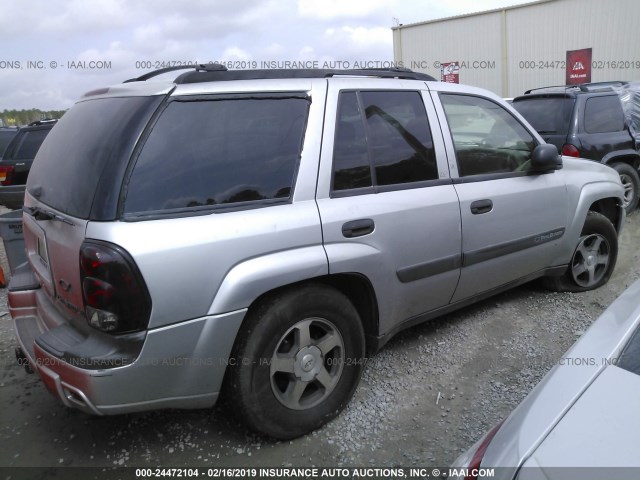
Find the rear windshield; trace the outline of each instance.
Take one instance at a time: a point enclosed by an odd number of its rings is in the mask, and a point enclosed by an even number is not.
[[[546,98],[536,98],[519,100],[512,103],[513,107],[529,122],[538,133],[543,134],[567,135],[569,128],[571,116],[575,100],[571,98],[555,97],[550,97]]]
[[[124,208],[125,216],[135,216],[191,210],[254,207],[267,204],[288,202],[291,197],[305,130],[309,101],[303,93],[263,96],[244,96],[203,98],[195,100],[181,99],[171,102],[160,116],[144,145],[134,167],[127,187]]]
[[[112,172],[128,162],[133,147],[150,116],[163,97],[127,97],[97,99],[79,102],[65,114],[47,136],[35,159],[27,181],[27,191],[44,203],[58,210],[79,218],[89,218],[96,191],[100,191],[99,182],[112,182]],[[109,188],[106,195],[118,195],[120,189]]]

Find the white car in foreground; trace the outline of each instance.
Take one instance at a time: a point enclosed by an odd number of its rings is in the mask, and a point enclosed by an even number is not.
[[[630,287],[606,310],[510,415],[455,461],[455,467],[469,474],[466,478],[474,478],[474,473],[484,474],[484,469],[495,467],[492,478],[553,479],[593,478],[598,479],[640,478],[640,279]]]

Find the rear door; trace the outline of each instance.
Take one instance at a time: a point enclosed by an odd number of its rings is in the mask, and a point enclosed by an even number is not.
[[[443,141],[425,83],[416,81],[332,79],[329,83],[317,199],[322,223],[324,244],[331,274],[355,272],[365,275],[371,282],[377,296],[381,333],[387,332],[404,320],[448,304],[457,284],[459,274],[461,234],[458,200],[448,173]]]
[[[497,101],[479,95],[463,94],[443,86],[440,93],[432,93],[445,132],[450,132],[446,139],[451,157],[457,160],[452,166],[455,189],[459,197],[462,222],[462,271],[453,301],[462,300],[526,277],[549,267],[557,253],[558,241],[564,234],[568,219],[567,196],[563,170],[542,174],[530,174],[528,170],[530,156],[538,141],[521,122]]]

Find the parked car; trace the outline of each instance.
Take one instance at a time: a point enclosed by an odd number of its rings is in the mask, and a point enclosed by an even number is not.
[[[584,158],[602,163],[610,166],[618,172],[625,190],[624,205],[628,215],[637,207],[640,194],[640,153],[630,129],[629,121],[625,120],[623,108],[617,89],[623,82],[587,83],[576,87],[549,87],[527,91],[524,95],[514,98],[512,105],[538,132],[546,142],[556,145],[563,155]]]
[[[0,163],[0,204],[12,209],[18,209],[22,207],[24,198],[26,181],[34,159],[43,142],[57,121],[53,119],[32,122],[27,126],[20,129],[8,145]]]
[[[462,473],[472,473],[479,469],[496,467],[494,477],[499,479],[530,478],[562,479],[571,478],[636,478],[640,462],[635,439],[640,428],[640,413],[637,400],[640,396],[640,281],[636,281],[606,310],[510,415],[455,461],[455,467],[463,469]],[[613,467],[636,467],[627,470]]]
[[[0,158],[1,160],[7,147],[12,139],[14,138],[18,131],[18,127],[0,127]]]
[[[320,427],[343,410],[357,386],[367,353],[376,351],[398,331],[546,274],[556,289],[590,290],[607,282],[617,259],[617,235],[624,221],[623,192],[618,175],[606,166],[560,157],[555,146],[546,144],[524,119],[498,97],[482,89],[433,81],[430,76],[405,70],[272,70],[229,71],[220,64],[191,68],[170,83],[146,82],[155,72],[117,86],[88,93],[58,122],[40,151],[28,178],[24,209],[24,238],[29,261],[11,279],[9,298],[22,360],[38,371],[48,388],[67,405],[101,416],[157,408],[209,408],[223,394],[248,427],[278,438],[293,438]]]

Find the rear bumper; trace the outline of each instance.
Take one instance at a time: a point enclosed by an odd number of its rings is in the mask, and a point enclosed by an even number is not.
[[[19,209],[23,206],[25,193],[25,184],[21,185],[0,186],[0,205],[3,205],[10,209]]]
[[[97,415],[117,414],[165,408],[205,408],[213,406],[217,400],[232,346],[246,309],[219,315],[202,317],[138,334],[131,341],[141,344],[123,350],[122,339],[97,332],[83,325],[73,326],[74,322],[52,317],[48,310],[51,303],[41,289],[9,291],[9,303],[18,341],[32,369],[38,373],[49,390],[67,406]],[[83,355],[77,352],[92,352]]]

